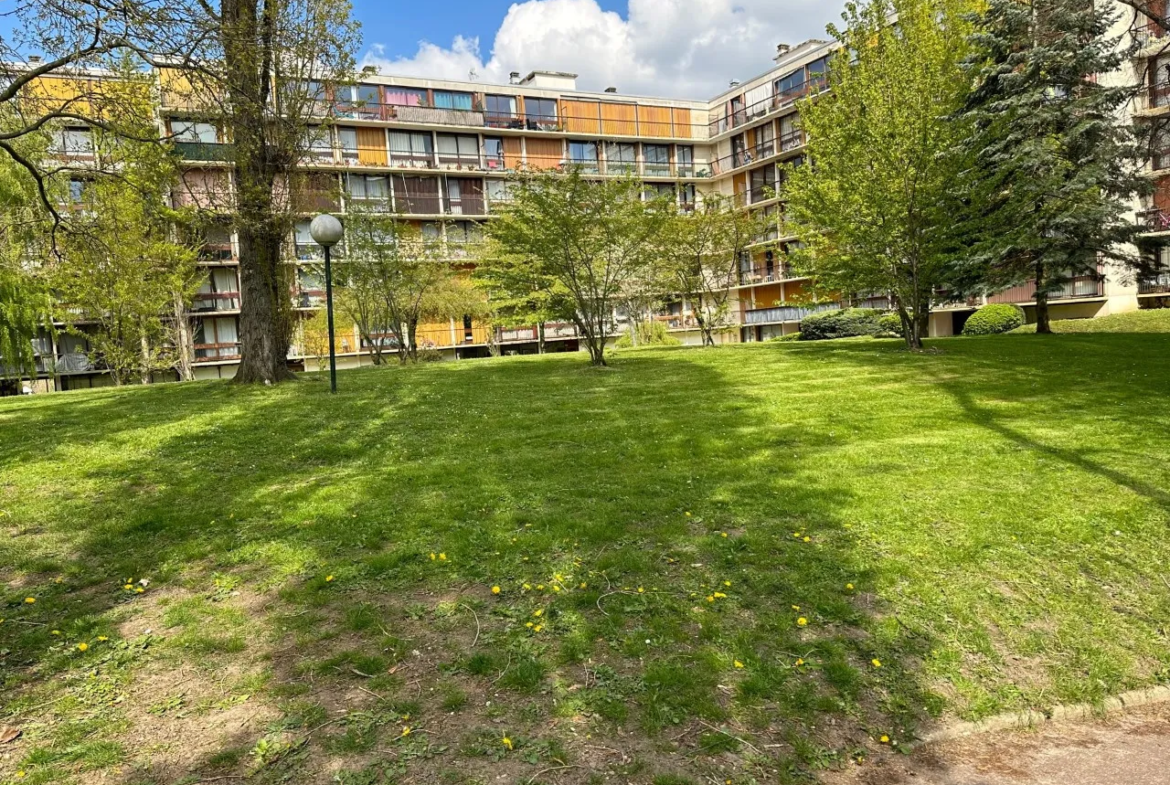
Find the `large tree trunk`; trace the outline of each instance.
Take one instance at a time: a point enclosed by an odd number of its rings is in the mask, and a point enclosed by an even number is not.
[[[239,336],[241,343],[241,361],[235,377],[238,382],[271,384],[295,378],[287,364],[290,337],[289,300],[290,294],[287,277],[281,261],[282,236],[277,232],[252,225],[245,214],[239,230],[240,250],[240,281],[242,306],[239,318]]]
[[[1049,318],[1047,282],[1045,274],[1045,267],[1043,262],[1037,262],[1035,266],[1036,273],[1035,278],[1035,298],[1036,334],[1051,334],[1050,317]]]

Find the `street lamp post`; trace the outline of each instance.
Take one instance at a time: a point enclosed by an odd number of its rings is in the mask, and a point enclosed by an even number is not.
[[[334,215],[320,214],[312,219],[310,226],[310,235],[324,250],[326,297],[331,393],[337,393],[336,377],[336,367],[332,289],[331,260],[331,248],[343,237],[343,225]]]

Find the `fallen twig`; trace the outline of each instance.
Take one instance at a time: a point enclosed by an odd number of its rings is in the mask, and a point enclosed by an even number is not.
[[[465,604],[461,604],[461,607],[468,609],[472,613],[476,623],[476,634],[472,644],[473,649],[476,646],[481,629],[479,620],[477,615],[473,608]]]

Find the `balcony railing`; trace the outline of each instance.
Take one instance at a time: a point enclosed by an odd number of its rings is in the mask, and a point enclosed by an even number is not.
[[[1138,280],[1138,295],[1153,294],[1170,294],[1170,271],[1162,271],[1155,273],[1150,273],[1140,276]]]
[[[174,149],[183,160],[203,162],[224,162],[233,160],[234,146],[226,143],[211,142],[176,141],[173,144]]]
[[[240,292],[201,292],[196,294],[192,304],[192,311],[198,313],[239,310],[240,306]]]
[[[1092,298],[1103,296],[1103,282],[1098,276],[1076,276],[1061,284],[1058,288],[1048,293],[1048,300]],[[1027,303],[1034,302],[1036,290],[1035,283],[1030,281],[1024,284],[1006,289],[987,298],[987,303]]]
[[[238,359],[240,355],[240,342],[229,342],[227,343],[194,343],[194,362],[199,363]]]
[[[1133,38],[1141,51],[1158,44],[1170,44],[1167,31],[1167,23],[1159,23],[1142,14],[1138,14],[1139,18],[1134,24],[1130,31]]]
[[[1151,84],[1140,92],[1135,99],[1135,109],[1140,112],[1153,112],[1170,106],[1170,81]]]
[[[1164,210],[1159,208],[1154,208],[1136,213],[1137,222],[1148,232],[1163,232],[1170,231],[1170,212]]]
[[[842,307],[840,303],[828,303],[812,306],[781,306],[769,308],[746,310],[744,323],[749,325],[799,321],[813,314],[833,310],[838,310]]]
[[[788,264],[776,263],[770,268],[766,266],[756,267],[749,270],[740,270],[739,275],[739,285],[751,285],[775,282],[792,279],[794,275],[792,269]]]
[[[483,196],[463,196],[456,198],[448,198],[445,213],[453,215],[471,215],[478,216],[487,214],[487,210]]]
[[[736,111],[727,116],[714,118],[709,123],[708,130],[709,136],[715,136],[762,118],[774,112],[791,106],[801,98],[822,92],[828,88],[827,76],[820,75],[786,90],[779,92]]]
[[[198,253],[198,260],[202,262],[214,262],[231,261],[234,257],[234,253],[231,242],[226,243],[206,243],[199,248]]]

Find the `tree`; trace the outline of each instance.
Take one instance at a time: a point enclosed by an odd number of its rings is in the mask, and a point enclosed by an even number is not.
[[[919,349],[928,329],[932,291],[941,283],[953,248],[954,180],[963,165],[953,151],[964,127],[951,118],[966,98],[968,78],[960,66],[968,51],[970,0],[874,0],[862,6],[847,4],[844,32],[830,26],[830,33],[842,44],[830,66],[831,94],[800,104],[801,123],[807,134],[811,165],[793,169],[786,188],[787,219],[804,246],[793,261],[813,278],[815,287],[840,293],[889,293],[901,320],[908,349]]]
[[[549,172],[522,173],[515,178],[510,199],[498,218],[485,226],[490,245],[488,258],[505,259],[519,270],[511,279],[521,285],[511,293],[515,297],[528,296],[530,283],[549,284],[545,291],[571,299],[571,310],[564,308],[579,330],[594,366],[606,366],[604,352],[607,340],[612,335],[614,308],[629,286],[653,264],[661,252],[663,233],[671,216],[663,201],[642,199],[642,185],[633,179],[587,180],[576,167],[565,173]]]
[[[737,284],[740,260],[752,244],[759,243],[774,220],[761,212],[736,209],[731,198],[718,194],[708,194],[699,210],[689,213],[680,213],[673,223],[668,242],[669,273],[675,290],[690,302],[705,345],[715,346],[715,334],[728,330],[732,324],[729,301]]]
[[[572,321],[574,317],[574,302],[570,292],[556,278],[523,257],[497,253],[499,249],[487,243],[476,262],[472,279],[482,290],[490,307],[494,324],[504,328],[536,326],[538,353],[545,353],[545,323],[552,321]]]
[[[320,208],[322,183],[302,171],[310,147],[327,131],[337,105],[350,102],[344,91],[351,82],[354,69],[352,53],[360,41],[348,0],[220,0],[218,11],[202,0],[186,0],[190,18],[183,37],[201,41],[204,46],[164,68],[164,101],[195,111],[219,124],[225,141],[229,141],[234,183],[229,204],[220,205],[232,215],[238,238],[242,306],[239,322],[242,358],[235,377],[238,382],[269,384],[293,378],[286,361],[294,327],[290,296],[292,270],[283,253],[296,213]]]
[[[96,128],[93,141],[95,156],[106,163],[113,174],[78,182],[79,191],[73,194],[71,229],[62,238],[59,257],[50,263],[50,278],[68,329],[89,339],[94,361],[107,369],[116,384],[151,380],[153,372],[184,367],[188,348],[176,335],[177,324],[185,324],[191,298],[198,285],[195,249],[178,241],[185,217],[167,206],[167,197],[177,178],[176,162],[168,149],[153,143],[138,143]],[[129,81],[122,88],[138,94],[137,125],[132,117],[118,118],[118,127],[134,130],[136,136],[148,137],[151,121],[150,92]],[[127,111],[134,110],[131,100],[125,99]]]
[[[1102,258],[1134,265],[1137,260],[1125,246],[1140,229],[1125,217],[1129,200],[1146,186],[1138,168],[1144,153],[1132,126],[1122,121],[1118,110],[1135,94],[1133,85],[1112,85],[1096,77],[1120,69],[1130,53],[1106,33],[1119,17],[1110,6],[1070,0],[990,0],[981,17],[968,66],[976,84],[959,116],[974,129],[964,146],[973,156],[973,165],[964,172],[963,189],[979,233],[971,252],[957,268],[966,287],[996,289],[1034,279],[1037,333],[1050,333],[1048,299],[1071,275],[1096,275]]]
[[[355,321],[362,336],[371,346],[371,356],[380,363],[382,335],[389,333],[394,340],[401,364],[418,359],[418,326],[426,321],[471,315],[482,307],[483,296],[445,259],[438,236],[428,236],[412,225],[391,214],[354,210],[346,219],[345,260],[336,267],[344,290],[339,299],[339,306],[347,316]]]

